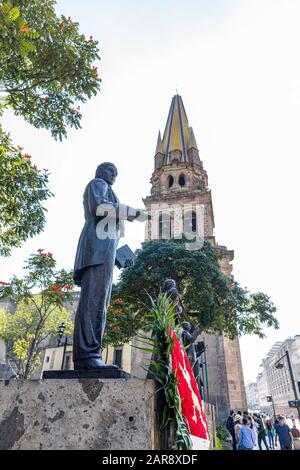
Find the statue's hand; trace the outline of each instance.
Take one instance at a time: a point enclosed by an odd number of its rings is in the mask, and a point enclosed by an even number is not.
[[[149,218],[150,217],[148,212],[146,210],[142,209],[136,209],[136,215],[135,219],[141,222],[147,221]]]

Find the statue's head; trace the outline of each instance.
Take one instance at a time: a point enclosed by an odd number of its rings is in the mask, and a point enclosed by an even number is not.
[[[187,331],[190,331],[191,329],[191,324],[188,322],[183,322],[182,324],[182,328]]]
[[[167,292],[172,288],[176,288],[176,284],[175,280],[171,279],[166,279],[168,280],[165,280],[162,288],[162,292]]]
[[[108,162],[104,162],[97,166],[95,177],[104,179],[107,183],[111,185],[114,184],[116,178],[118,174],[118,173],[116,166],[112,163]]]

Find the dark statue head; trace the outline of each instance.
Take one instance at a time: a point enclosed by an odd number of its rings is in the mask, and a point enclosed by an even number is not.
[[[191,329],[191,324],[188,322],[183,322],[182,325],[182,327],[184,330],[189,332]]]
[[[176,288],[176,284],[175,280],[171,279],[166,279],[168,280],[165,280],[162,288],[162,292],[164,293],[170,291],[170,289],[175,288]]]
[[[112,163],[108,162],[104,162],[97,166],[95,177],[97,178],[101,178],[107,182],[108,184],[113,185],[118,174],[118,173],[116,166]]]

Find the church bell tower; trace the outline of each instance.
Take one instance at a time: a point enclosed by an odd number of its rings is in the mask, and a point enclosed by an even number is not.
[[[217,247],[223,255],[219,265],[226,276],[230,276],[233,272],[231,263],[234,257],[234,252],[216,243],[214,232],[215,225],[211,192],[208,186],[208,178],[199,155],[199,151],[193,130],[189,123],[181,96],[176,94],[172,100],[163,137],[159,131],[154,159],[154,171],[151,178],[151,195],[144,199],[145,206],[154,216],[147,226],[145,236],[145,241],[153,239],[170,238],[183,233],[189,233],[194,236],[199,235]],[[224,423],[230,409],[242,410],[247,409],[246,398],[239,343],[238,339],[232,341],[221,335],[205,335],[204,339],[207,345],[206,357],[208,374],[209,394],[207,401],[215,405],[217,422]]]

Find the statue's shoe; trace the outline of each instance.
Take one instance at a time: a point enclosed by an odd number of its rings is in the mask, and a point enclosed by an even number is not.
[[[119,367],[115,365],[111,365],[104,363],[101,359],[97,358],[88,358],[90,359],[86,359],[75,361],[74,362],[74,370],[91,370],[107,368],[117,368]]]

